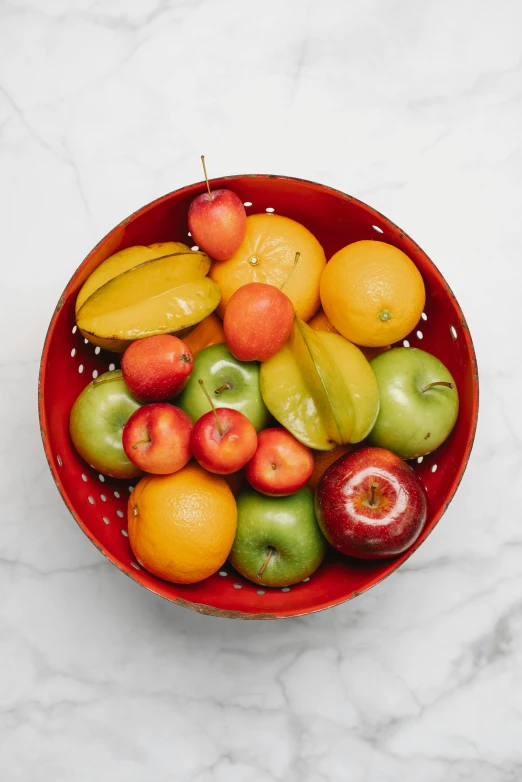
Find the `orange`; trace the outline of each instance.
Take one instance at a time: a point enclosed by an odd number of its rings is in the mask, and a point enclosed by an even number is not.
[[[234,540],[237,522],[237,510],[235,498],[226,482],[221,478],[207,472],[197,465],[191,463],[176,473],[169,475],[152,475],[142,478],[128,499],[128,526],[129,542],[138,562],[151,573],[165,580],[183,584],[193,583],[208,577],[221,567],[227,558]]]
[[[321,277],[320,288],[322,306],[329,320],[338,332],[355,344],[370,347],[379,347],[391,344],[406,337],[418,322],[425,304],[425,288],[420,272],[408,256],[397,248],[386,243],[373,240],[364,240],[348,245],[336,253],[328,263]]]
[[[216,314],[212,313],[203,320],[191,330],[189,334],[183,337],[183,341],[191,350],[194,356],[210,345],[226,342],[224,334],[222,322]]]
[[[284,285],[284,292],[291,299],[297,314],[307,322],[319,307],[319,283],[326,261],[323,249],[311,232],[298,222],[276,214],[256,214],[247,218],[246,235],[240,247],[229,260],[213,262],[209,275],[220,286],[222,297],[217,311],[222,316],[230,298],[237,289],[250,282],[264,282],[280,288]],[[298,251],[301,255],[294,269],[295,256]]]
[[[341,445],[329,451],[312,450],[314,458],[314,470],[312,475],[307,484],[314,490],[316,489],[319,482],[326,469],[338,459],[345,454],[353,450],[353,446],[349,445]]]
[[[331,324],[323,310],[321,308],[310,320],[307,324],[316,330],[329,332],[338,334],[337,330]],[[390,344],[385,346],[376,348],[371,348],[362,346],[358,346],[368,361],[370,361],[379,354],[391,348]]]
[[[332,333],[338,333],[336,329],[332,325],[328,319],[322,308],[308,321],[308,325],[315,330],[331,332]]]

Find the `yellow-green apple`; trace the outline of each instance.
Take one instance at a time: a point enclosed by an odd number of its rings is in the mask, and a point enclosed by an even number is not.
[[[373,445],[392,450],[404,459],[412,459],[428,454],[437,448],[447,439],[457,420],[459,405],[459,397],[454,379],[443,363],[433,355],[417,348],[395,348],[376,357],[371,362],[379,387],[381,404],[378,416],[369,438]]]
[[[122,357],[121,366],[124,381],[135,398],[144,403],[157,402],[165,402],[173,398],[180,393],[187,381],[193,369],[193,356],[191,351],[183,341],[174,335],[163,334],[137,340],[128,347]]]
[[[316,511],[319,524],[324,534],[333,547],[344,554],[361,559],[380,559],[400,554],[411,546],[420,535],[427,516],[427,501],[424,489],[418,477],[409,465],[389,450],[371,447],[365,447],[341,457],[328,468],[320,480],[316,493]]]
[[[315,517],[313,493],[307,486],[294,494],[284,497],[269,497],[252,491],[243,493],[237,498],[238,518],[236,537],[229,558],[232,566],[245,577],[257,584],[275,587],[290,586],[310,576],[319,566],[323,560],[327,547],[326,541],[320,530]]]
[[[265,361],[275,354],[284,344],[288,338],[292,329],[294,318],[294,309],[291,300],[280,289],[266,283],[252,282],[241,287],[233,294],[228,303],[224,315],[223,325],[226,341],[231,352],[240,361]]]
[[[149,473],[162,475],[176,472],[186,465],[191,457],[190,437],[194,425],[189,415],[174,405],[166,403],[156,403],[142,406],[130,417],[125,426],[122,440],[126,455],[139,469]]]
[[[277,495],[281,496],[295,493],[307,483],[314,471],[314,460],[311,450],[301,443],[286,430],[278,427],[266,429],[259,433],[257,440],[257,449],[247,466],[245,472],[246,479],[254,489],[268,495]]]
[[[133,413],[141,407],[139,402],[133,397],[125,384],[119,370],[106,373],[93,380],[78,396],[71,409],[69,427],[73,443],[80,456],[90,465],[99,472],[112,477],[124,479],[132,478],[140,474],[140,470],[128,459],[122,444],[122,434],[124,426]]]

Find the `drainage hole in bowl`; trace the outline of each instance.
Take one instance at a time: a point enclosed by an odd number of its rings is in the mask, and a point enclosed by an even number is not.
[[[197,251],[199,250],[199,246],[195,245],[191,247],[192,252],[193,251]]]
[[[72,329],[72,334],[75,334],[77,331],[77,325],[74,325]]]
[[[219,571],[219,575],[222,577],[226,577],[228,575],[226,571],[222,570],[223,571]]]
[[[274,213],[275,211],[276,210],[272,207],[267,207],[265,211],[268,213]]]
[[[59,454],[56,456],[56,460],[59,466],[62,467],[63,465],[63,463],[60,455]]]
[[[106,502],[106,495],[102,494],[101,493],[100,497],[103,502]]]
[[[89,503],[93,505],[95,504],[95,502],[94,498],[90,495],[89,494],[88,499]]]
[[[81,475],[82,480],[85,482],[87,482],[87,477],[83,472]]]
[[[431,472],[434,473],[437,471],[438,466],[437,464],[433,464],[431,468]]]
[[[265,593],[265,591],[263,590],[258,590],[257,589],[256,594],[260,595],[264,595]]]
[[[100,473],[98,476],[99,479],[102,483],[105,482],[105,476]]]
[[[422,312],[421,317],[425,322],[428,318],[427,319],[427,314],[424,312]]]
[[[124,512],[120,510],[116,510],[118,511],[116,512],[119,517],[122,518],[124,517]]]
[[[246,207],[250,207],[252,206],[252,202],[246,201],[245,203],[244,201],[244,206]]]
[[[289,586],[281,589],[282,592],[289,592],[290,590]]]
[[[450,331],[452,335],[453,339],[457,339],[457,332],[454,326],[452,324],[450,327]]]
[[[423,339],[423,332],[419,330],[416,333],[417,338],[421,340]]]
[[[83,373],[84,369],[84,368],[83,364],[80,364],[78,368],[78,372],[81,374]]]
[[[378,226],[374,225],[372,225],[372,228],[377,232],[381,234],[383,234],[384,233],[382,229]]]
[[[109,519],[105,516],[102,517],[102,518],[105,524],[107,525],[111,524],[110,523]]]
[[[236,589],[242,589],[242,584],[236,583],[234,583],[233,586]]]
[[[421,464],[423,461],[424,457],[422,456],[421,456],[417,458],[417,463]]]
[[[76,353],[76,348],[73,348],[70,353],[71,357],[74,357]]]
[[[405,339],[403,342],[403,346],[407,348],[411,347],[410,346],[410,342],[409,341]]]
[[[121,495],[120,494],[118,491],[114,491],[114,495],[116,498],[120,498]]]
[[[98,376],[98,372],[95,368],[95,370],[93,370],[92,375],[93,379],[96,379]]]
[[[116,368],[114,363],[110,363],[109,366],[109,371],[114,371],[115,369]]]
[[[128,538],[128,532],[122,528],[121,533],[124,537]]]
[[[101,348],[98,346],[96,346],[94,351],[96,355],[99,355],[100,351],[101,353]]]
[[[137,570],[141,570],[141,568],[139,564],[133,561],[130,562],[131,566],[135,568]]]

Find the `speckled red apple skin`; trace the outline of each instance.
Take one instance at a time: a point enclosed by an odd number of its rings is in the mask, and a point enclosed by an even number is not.
[[[191,436],[191,449],[195,458],[202,467],[210,472],[223,475],[234,473],[242,469],[254,455],[257,445],[257,433],[249,419],[239,411],[229,408],[218,408],[214,411],[210,411],[198,419],[194,426]],[[223,434],[219,432],[216,420],[217,415]]]
[[[215,260],[228,260],[239,248],[246,234],[247,219],[244,205],[237,195],[228,189],[218,189],[211,192],[211,196],[206,192],[195,198],[190,205],[188,212],[188,223],[192,238],[197,246],[206,252]]]
[[[295,493],[307,483],[314,471],[314,458],[311,450],[301,443],[288,431],[278,426],[261,431],[258,435],[258,443],[256,452],[246,467],[245,476],[250,485],[259,492],[272,496],[283,496]]]
[[[162,475],[176,472],[187,464],[192,455],[190,444],[191,433],[194,425],[190,416],[178,407],[167,403],[157,403],[142,406],[130,417],[123,430],[122,443],[127,457],[138,467],[145,472]]]
[[[366,447],[343,456],[326,470],[316,490],[316,511],[318,522],[325,536],[334,548],[344,554],[361,559],[380,559],[398,555],[410,547],[419,536],[427,517],[427,499],[425,491],[418,477],[409,465],[392,452],[381,448]],[[368,502],[372,483],[376,483],[375,495],[379,501],[377,507],[369,507]]]
[[[289,337],[294,320],[294,308],[288,296],[274,286],[265,283],[253,282],[240,287],[231,297],[225,311],[223,325],[226,341],[231,352],[239,361],[265,361],[279,351]]]
[[[139,401],[144,403],[159,402],[165,402],[172,399],[182,391],[192,371],[194,362],[193,355],[190,349],[182,340],[175,336],[164,334],[149,337],[133,342],[126,350],[122,357],[121,365],[123,378],[132,395]]]

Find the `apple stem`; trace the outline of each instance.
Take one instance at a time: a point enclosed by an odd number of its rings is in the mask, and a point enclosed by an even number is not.
[[[268,553],[257,575],[257,579],[261,579],[266,568],[269,563],[270,560],[272,555],[275,550],[275,548],[269,545],[268,549]]]
[[[292,269],[283,283],[278,290],[282,290],[284,287],[288,282],[292,276],[297,266],[300,257],[300,253],[296,252]]]
[[[224,431],[220,423],[215,406],[206,388],[202,379],[199,379],[198,381],[209,403],[214,414],[218,431],[222,438],[224,434]]]
[[[117,374],[113,375],[109,377],[100,377],[92,381],[92,385],[97,385],[102,383],[109,382],[122,379],[122,375],[121,371]]]
[[[190,363],[191,359],[191,358],[190,354],[186,353],[184,353],[180,355],[180,360],[185,363]]]
[[[430,383],[425,386],[421,389],[422,394],[431,388],[438,386],[441,386],[446,387],[452,389],[456,388],[455,387],[454,383],[445,381],[436,381],[431,383]]]
[[[215,395],[219,395],[221,393],[226,390],[230,390],[231,387],[230,384],[229,384],[225,382],[224,384],[217,389],[215,389],[214,393]]]
[[[376,503],[375,502],[375,490],[376,490],[378,486],[376,482],[372,482],[371,487],[371,491],[369,501],[369,505],[370,507],[374,507]]]
[[[213,200],[212,194],[210,188],[207,173],[205,161],[205,156],[201,154],[201,159],[205,177],[205,179],[210,200]]]
[[[133,449],[137,449],[139,445],[146,444],[151,442],[151,439],[149,438],[141,440],[133,444]]]

